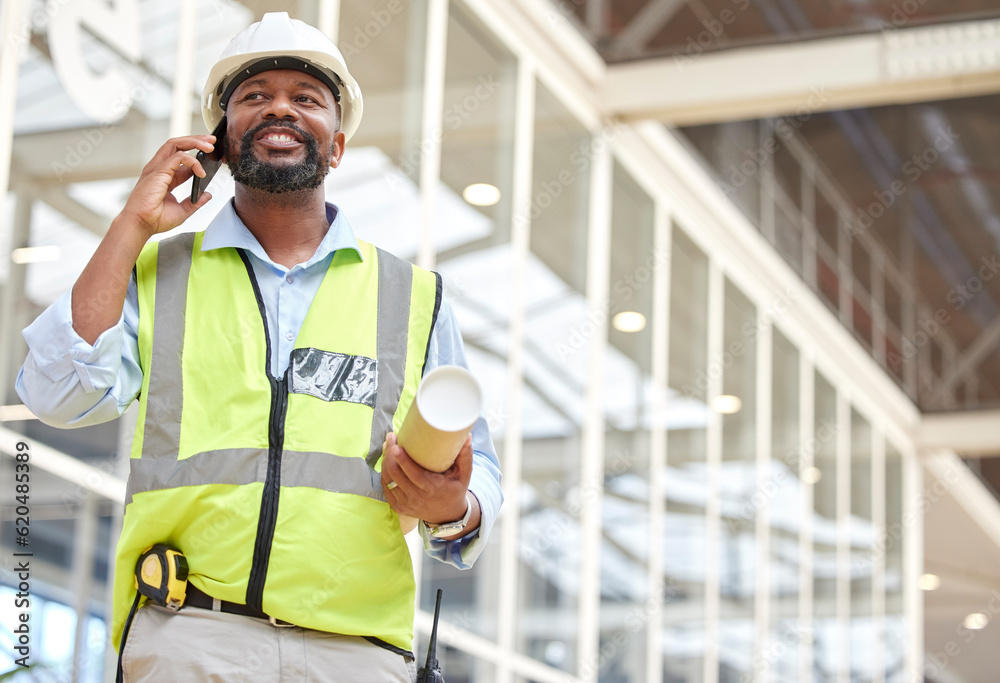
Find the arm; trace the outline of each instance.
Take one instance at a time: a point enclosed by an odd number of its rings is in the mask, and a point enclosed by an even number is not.
[[[131,272],[144,244],[151,235],[177,226],[208,200],[203,197],[197,205],[177,201],[169,192],[194,173],[203,174],[200,163],[181,150],[192,147],[211,148],[211,135],[168,140],[144,169],[122,212],[117,216],[72,290],[59,299],[22,333],[30,350],[16,381],[17,393],[33,413],[48,424],[61,427],[79,427],[118,418],[138,393],[142,379],[137,346],[138,313],[137,294]]]
[[[472,429],[471,442],[467,441],[452,468],[440,474],[424,470],[411,460],[395,443],[395,435],[390,435],[382,467],[382,488],[391,506],[399,512],[433,523],[448,522],[461,518],[466,510],[466,491],[471,493],[472,514],[463,536],[437,540],[428,536],[422,525],[418,525],[428,554],[437,559],[463,569],[469,568],[484,548],[503,500],[500,469],[485,417],[481,415]],[[460,365],[468,368],[460,332],[449,303],[446,298],[442,303],[436,326],[432,334],[425,373],[440,365]],[[395,477],[403,478],[392,491],[387,489],[388,481],[396,481]]]

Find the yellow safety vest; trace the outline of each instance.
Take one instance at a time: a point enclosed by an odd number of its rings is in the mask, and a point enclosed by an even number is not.
[[[202,252],[203,233],[186,233],[145,247],[135,268],[139,302],[138,339],[143,378],[124,517],[115,568],[113,638],[116,648],[134,595],[134,566],[140,553],[158,541],[180,549],[187,556],[191,583],[216,599],[249,605],[276,618],[310,629],[379,638],[406,651],[411,647],[415,588],[410,557],[395,513],[385,501],[379,482],[382,444],[387,431],[397,430],[416,392],[441,297],[440,278],[361,241],[362,260],[353,250],[338,249],[307,314],[284,377],[272,378],[264,305],[247,254],[233,247]]]

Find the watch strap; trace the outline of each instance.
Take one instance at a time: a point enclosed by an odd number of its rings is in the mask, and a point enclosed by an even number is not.
[[[467,491],[466,497],[467,503],[467,509],[463,517],[457,521],[433,524],[421,521],[429,535],[435,538],[445,538],[459,533],[465,530],[471,517],[472,509],[473,505],[471,497],[472,493]]]

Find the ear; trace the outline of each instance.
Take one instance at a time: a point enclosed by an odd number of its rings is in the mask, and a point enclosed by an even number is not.
[[[346,143],[346,137],[344,133],[338,130],[334,135],[333,152],[331,156],[330,166],[334,169],[339,166],[344,155]]]

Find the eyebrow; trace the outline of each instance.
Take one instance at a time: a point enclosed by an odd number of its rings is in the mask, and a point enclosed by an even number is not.
[[[265,86],[269,84],[269,82],[264,76],[246,81],[240,85],[240,90],[247,86]],[[322,94],[322,90],[313,84],[306,81],[300,81],[295,84],[298,88],[311,90]]]

